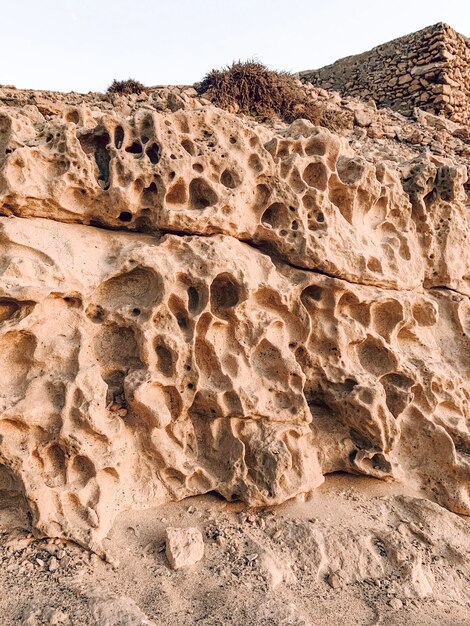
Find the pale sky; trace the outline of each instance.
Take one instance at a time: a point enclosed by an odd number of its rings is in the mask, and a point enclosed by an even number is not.
[[[26,88],[82,91],[105,90],[113,78],[122,79],[133,77],[148,85],[169,84],[192,84],[201,79],[208,70],[231,63],[235,59],[256,58],[274,69],[296,71],[321,67],[342,57],[357,53],[442,20],[466,36],[470,36],[470,2],[466,0],[302,0],[0,0],[0,84],[12,84],[19,88]]]

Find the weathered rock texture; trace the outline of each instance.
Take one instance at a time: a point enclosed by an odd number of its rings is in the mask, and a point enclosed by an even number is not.
[[[411,114],[415,106],[436,114],[441,114],[457,122],[468,124],[470,120],[470,40],[443,23],[438,24],[379,46],[367,52],[341,59],[330,65],[317,70],[309,70],[300,73],[301,78],[325,89],[332,89],[346,95],[374,99],[379,106],[391,107],[405,114]]]
[[[255,505],[274,504],[314,489],[328,472],[345,471],[408,482],[457,513],[470,514],[470,356],[470,230],[465,165],[419,149],[383,158],[384,142],[370,145],[365,134],[341,136],[303,121],[271,128],[208,106],[161,113],[144,109],[129,115],[82,105],[41,114],[36,106],[3,108],[0,120],[0,352],[4,361],[0,374],[1,485],[5,494],[20,493],[28,504],[35,528],[46,535],[68,537],[97,550],[118,511],[211,491]],[[371,126],[379,123],[373,111],[349,105],[357,114],[372,114]]]

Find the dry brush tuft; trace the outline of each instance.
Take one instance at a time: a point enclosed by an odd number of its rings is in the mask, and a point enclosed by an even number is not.
[[[271,70],[258,61],[251,60],[244,62],[238,61],[225,68],[211,70],[196,87],[199,95],[203,95],[221,108],[234,112],[238,112],[267,120],[279,118],[288,123],[300,118],[306,119],[317,125],[325,126],[333,129],[338,127],[338,123],[349,125],[349,120],[337,120],[325,106],[309,97],[302,86],[293,75],[287,72]]]
[[[108,87],[107,92],[109,94],[113,94],[117,93],[127,95],[134,94],[138,94],[142,93],[146,89],[144,85],[140,82],[134,79],[129,78],[125,80],[118,80],[114,79],[110,86]]]

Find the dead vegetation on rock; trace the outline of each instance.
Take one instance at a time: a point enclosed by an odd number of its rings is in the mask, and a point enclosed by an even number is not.
[[[352,127],[353,117],[347,111],[338,116],[336,112],[327,108],[309,97],[302,85],[293,75],[287,72],[271,70],[263,64],[254,60],[244,62],[238,61],[225,68],[211,70],[196,87],[198,94],[210,99],[216,106],[232,112],[238,112],[267,120],[279,118],[289,123],[301,118],[306,119],[315,124],[335,130]]]
[[[122,94],[126,95],[135,94],[140,94],[146,90],[145,86],[140,82],[134,79],[129,78],[125,80],[118,80],[114,79],[110,86],[106,89],[108,94]]]

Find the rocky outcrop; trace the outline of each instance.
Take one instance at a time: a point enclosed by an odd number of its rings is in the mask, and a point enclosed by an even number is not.
[[[367,52],[341,59],[330,65],[317,70],[300,72],[301,78],[325,89],[332,89],[346,95],[374,99],[379,106],[391,107],[409,115],[415,106],[435,114],[441,114],[456,122],[466,124],[470,123],[469,92],[470,78],[470,40],[443,23],[439,23],[422,30],[381,45]]]
[[[1,478],[4,491],[22,494],[38,531],[51,536],[69,537],[100,552],[100,543],[117,512],[211,491],[255,505],[275,504],[314,489],[328,472],[345,471],[409,483],[456,512],[470,514],[469,348],[470,276],[467,176],[465,165],[428,153],[393,161],[358,148],[344,137],[301,120],[274,128],[207,106],[162,113],[142,109],[131,116],[84,107],[65,107],[47,119],[36,109],[3,109],[0,140],[0,341],[4,364],[0,377]]]

